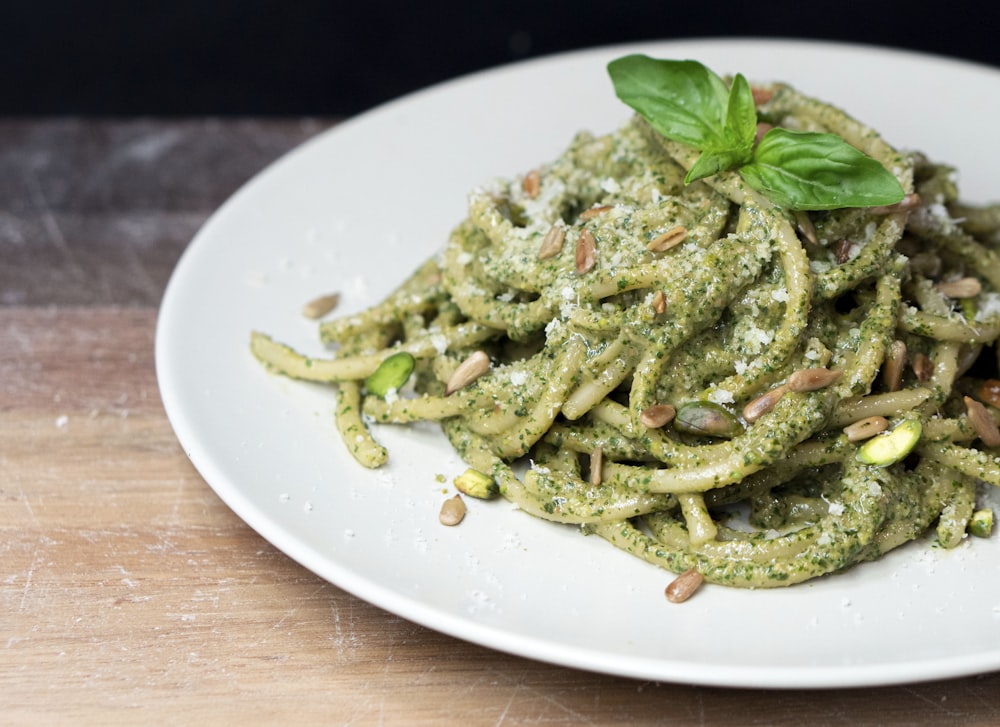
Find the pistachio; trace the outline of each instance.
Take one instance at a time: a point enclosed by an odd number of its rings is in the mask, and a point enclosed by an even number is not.
[[[857,453],[857,459],[866,464],[877,466],[888,466],[902,460],[911,452],[918,442],[922,431],[922,425],[920,420],[916,418],[906,418],[890,431],[884,432],[867,440],[859,449]]]
[[[403,386],[409,378],[414,368],[415,360],[413,356],[407,352],[399,352],[385,358],[372,374],[365,379],[365,387],[368,393],[384,398],[390,390],[397,390]]]
[[[978,537],[988,537],[992,530],[994,517],[992,509],[986,509],[976,510],[972,515],[967,526],[967,531],[972,535]]]
[[[455,478],[453,482],[456,488],[463,494],[480,499],[490,499],[499,494],[499,487],[493,478],[473,468],[469,468],[463,473]]]
[[[683,405],[678,409],[673,423],[676,430],[695,435],[716,437],[729,439],[734,437],[743,431],[743,426],[736,417],[722,406],[709,401],[694,401]]]

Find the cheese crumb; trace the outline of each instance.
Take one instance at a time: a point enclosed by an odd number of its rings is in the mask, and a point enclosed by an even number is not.
[[[448,338],[443,334],[433,334],[430,338],[431,343],[439,355],[446,353],[448,346]]]
[[[725,389],[719,388],[709,393],[707,397],[708,400],[714,403],[719,404],[733,403],[735,399],[733,393]]]

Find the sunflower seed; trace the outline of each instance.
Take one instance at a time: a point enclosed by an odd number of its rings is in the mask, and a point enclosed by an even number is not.
[[[645,408],[639,415],[639,422],[644,426],[648,428],[660,428],[671,422],[676,414],[676,410],[672,405],[666,404],[657,404]]]
[[[575,259],[575,266],[577,274],[584,274],[590,271],[596,265],[596,241],[592,233],[588,230],[583,230],[580,235],[577,241]]]
[[[608,205],[602,205],[589,208],[580,213],[579,218],[582,221],[587,221],[599,216],[612,209],[612,206]]]
[[[843,428],[843,430],[849,442],[856,442],[871,438],[871,437],[884,431],[888,428],[889,424],[888,420],[884,417],[880,416],[872,416],[855,422]]]
[[[687,238],[688,232],[687,228],[682,225],[678,225],[652,239],[647,245],[647,250],[651,252],[662,252],[672,248],[684,241]]]
[[[789,389],[788,384],[783,384],[768,391],[754,399],[745,405],[742,413],[744,418],[748,423],[752,423],[773,409],[784,395]]]
[[[700,587],[704,581],[704,577],[696,569],[692,568],[683,573],[671,582],[666,588],[665,593],[667,600],[673,603],[681,603],[689,599]]]
[[[312,319],[318,319],[330,312],[338,305],[340,296],[339,293],[326,294],[313,299],[304,305],[301,313],[306,317]]]
[[[955,280],[939,282],[935,288],[944,296],[955,299],[961,299],[972,298],[978,295],[982,290],[982,284],[977,278],[971,277],[966,277]]]
[[[532,199],[537,198],[540,192],[540,186],[541,182],[539,170],[531,170],[524,178],[522,184],[522,189],[526,196]]]
[[[448,380],[444,393],[446,397],[473,382],[489,370],[490,366],[490,359],[484,351],[476,351],[468,357],[457,367]]]
[[[837,381],[842,375],[842,371],[818,367],[798,370],[790,375],[787,382],[789,390],[795,392],[802,392],[813,391],[824,388]]]
[[[988,447],[995,447],[1000,446],[1000,430],[990,413],[982,403],[965,395],[964,400],[969,421],[972,425],[983,444]]]
[[[466,513],[466,507],[461,495],[456,495],[448,499],[443,503],[439,513],[439,522],[444,525],[449,526],[453,526],[457,525],[463,520]]]
[[[566,232],[565,226],[557,225],[553,225],[543,239],[542,243],[537,256],[540,260],[550,258],[558,254],[561,250],[564,243]]]

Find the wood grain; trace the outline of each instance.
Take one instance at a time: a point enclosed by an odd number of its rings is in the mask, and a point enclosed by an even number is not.
[[[438,634],[369,605],[303,569],[258,536],[218,499],[187,460],[165,417],[156,383],[153,354],[156,307],[174,255],[186,242],[170,220],[202,220],[221,191],[205,178],[191,195],[144,182],[130,198],[126,189],[100,192],[80,180],[124,181],[93,167],[112,165],[113,139],[132,138],[135,128],[110,121],[74,122],[72,134],[59,122],[0,124],[0,172],[30,164],[12,134],[49,161],[62,153],[79,162],[75,192],[42,173],[53,216],[73,211],[93,224],[92,236],[80,236],[59,217],[69,254],[52,243],[47,253],[9,254],[19,244],[11,232],[42,225],[40,211],[9,180],[0,182],[0,538],[0,725],[112,724],[541,725],[662,724],[666,725],[991,724],[1000,720],[1000,674],[882,689],[783,691],[721,689],[641,682],[548,665],[494,651]],[[214,122],[216,130],[199,143],[196,123],[185,127],[189,173],[208,176],[221,155],[247,173],[304,136],[299,123]],[[152,282],[125,295],[91,288],[106,256],[136,244],[134,236],[119,234],[137,214],[163,232],[171,254],[136,247],[134,260]],[[147,122],[150,137],[169,133],[178,121]],[[272,142],[269,154],[259,153],[251,140],[264,129]],[[84,252],[93,240],[101,240],[107,252]]]

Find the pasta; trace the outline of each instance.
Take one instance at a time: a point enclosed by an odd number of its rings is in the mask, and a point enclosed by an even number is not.
[[[779,207],[728,171],[685,185],[695,152],[656,133],[639,114],[608,135],[579,132],[561,156],[531,172],[476,189],[442,253],[426,262],[392,294],[366,312],[319,323],[320,338],[334,350],[328,359],[307,358],[259,331],[251,335],[251,351],[269,368],[293,378],[332,383],[338,389],[337,426],[356,459],[367,468],[381,466],[389,455],[372,434],[373,425],[435,420],[469,466],[492,479],[502,495],[536,518],[573,525],[670,572],[695,571],[708,582],[755,588],[791,585],[873,559],[931,530],[945,548],[988,530],[992,515],[976,506],[977,483],[1000,486],[996,341],[1000,333],[1000,207],[962,205],[951,169],[913,153],[902,153],[842,111],[780,83],[764,88],[758,118],[775,126],[834,133],[893,172],[907,196],[889,207],[793,212]],[[401,352],[415,360],[411,382],[377,395],[364,384],[388,357]]]

